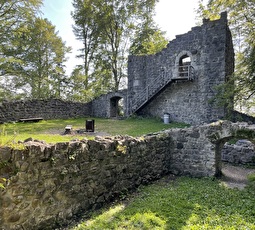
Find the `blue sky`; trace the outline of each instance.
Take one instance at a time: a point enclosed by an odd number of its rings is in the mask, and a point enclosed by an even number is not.
[[[196,17],[195,10],[198,5],[198,0],[160,0],[156,7],[156,15],[155,20],[156,22],[162,30],[167,32],[167,36],[169,40],[173,40],[176,35],[185,33],[189,31],[190,29],[196,25]],[[77,50],[80,46],[80,44],[75,38],[72,31],[72,26],[73,22],[70,13],[72,9],[72,0],[44,0],[44,7],[42,8],[43,16],[44,18],[48,18],[56,28],[62,38],[66,43],[66,45],[72,47],[72,54],[69,55],[69,60],[66,64],[67,68],[65,73],[69,74],[71,73],[75,65],[80,62],[74,56],[78,54]]]

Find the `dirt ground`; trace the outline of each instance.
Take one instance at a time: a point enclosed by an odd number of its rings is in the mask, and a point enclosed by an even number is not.
[[[255,173],[255,169],[249,168],[247,168],[243,166],[235,166],[228,164],[223,164],[222,167],[222,171],[223,175],[221,179],[223,183],[227,186],[231,188],[235,188],[242,189],[247,185],[248,181],[247,176],[252,173]]]

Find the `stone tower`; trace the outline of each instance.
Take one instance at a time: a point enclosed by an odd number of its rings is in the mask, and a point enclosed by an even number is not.
[[[221,14],[220,20],[211,21],[204,18],[202,26],[194,27],[188,33],[176,36],[176,39],[170,41],[166,48],[154,55],[140,56],[129,56],[128,65],[128,86],[127,105],[126,112],[128,116],[134,113],[140,115],[162,117],[164,113],[169,113],[171,121],[184,122],[189,123],[194,125],[211,122],[215,120],[222,119],[226,114],[226,109],[212,102],[215,95],[217,86],[227,81],[234,71],[234,54],[231,33],[228,26],[227,13],[225,12]]]

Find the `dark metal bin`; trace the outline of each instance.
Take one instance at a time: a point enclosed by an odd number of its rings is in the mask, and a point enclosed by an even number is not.
[[[86,125],[85,123],[86,128],[86,132],[94,132],[94,128],[95,120],[93,119],[91,120],[86,120]]]

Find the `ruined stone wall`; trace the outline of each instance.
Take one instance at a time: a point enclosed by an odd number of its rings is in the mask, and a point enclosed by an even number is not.
[[[225,108],[216,107],[212,100],[216,93],[215,87],[223,83],[233,73],[234,67],[234,54],[231,35],[227,23],[227,15],[223,13],[220,19],[214,21],[204,20],[202,26],[194,27],[188,33],[176,36],[176,39],[170,41],[166,48],[155,55],[141,56],[130,56],[128,62],[128,107],[132,108],[132,100],[139,96],[146,87],[156,78],[163,73],[173,77],[177,76],[179,63],[182,57],[186,56],[190,57],[191,64],[194,68],[195,72],[195,77],[194,81],[172,81],[166,87],[144,106],[136,112],[140,115],[147,115],[159,117],[163,117],[163,113],[169,113],[171,121],[186,122],[192,124],[197,124],[208,123],[223,118],[226,114]]]
[[[120,90],[120,91],[108,93],[97,98],[88,103],[84,103],[65,101],[59,99],[39,100],[23,100],[10,102],[4,101],[0,104],[0,123],[15,121],[18,121],[19,119],[41,117],[44,119],[72,118],[79,117],[88,117],[90,116],[107,118],[112,117],[118,108],[118,101],[123,98],[124,113],[126,116],[126,100],[127,90]]]
[[[26,150],[21,150],[1,149],[0,161],[6,166],[1,168],[1,176],[9,174],[8,184],[5,190],[0,191],[0,226],[4,229],[53,229],[57,226],[66,223],[81,211],[87,211],[92,209],[101,207],[104,203],[114,200],[117,196],[135,188],[141,184],[157,179],[169,172],[170,155],[169,150],[166,146],[172,146],[171,139],[165,138],[158,138],[154,136],[145,139],[123,138],[119,137],[107,139],[89,140],[85,140],[80,142],[62,143],[49,146],[39,143],[26,143]]]
[[[133,189],[144,183],[160,178],[167,173],[171,173],[196,176],[212,176],[214,172],[214,159],[211,145],[199,134],[199,130],[191,128],[186,130],[179,129],[138,138],[134,138],[125,136],[102,138],[97,137],[96,140],[85,140],[77,142],[60,143],[53,145],[47,145],[37,142],[27,142],[25,150],[16,150],[8,148],[2,148],[0,158],[0,177],[7,178],[6,189],[0,191],[0,226],[4,229],[51,229],[67,222],[82,211],[88,211],[100,207],[105,203],[113,200],[121,194]]]
[[[222,161],[234,164],[251,165],[255,165],[255,157],[254,144],[246,140],[240,140],[235,144],[229,144],[227,142],[224,146],[222,150]]]
[[[255,127],[250,128],[245,124],[233,124],[229,122],[219,122],[210,124],[182,129],[172,129],[138,138],[134,138],[126,136],[106,137],[98,137],[94,140],[86,140],[49,145],[38,142],[25,142],[25,150],[17,150],[6,147],[0,149],[0,178],[6,178],[5,189],[0,189],[0,227],[5,230],[32,229],[53,229],[67,223],[79,213],[89,211],[100,207],[107,202],[112,201],[118,196],[143,184],[159,178],[166,174],[171,173],[178,175],[187,175],[199,177],[206,176],[214,176],[217,169],[220,170],[221,148],[226,141],[235,136],[246,138],[255,136]]]
[[[78,117],[91,116],[91,103],[82,103],[70,102],[57,99],[50,99],[48,100],[28,100],[24,101],[4,102],[0,103],[0,123],[13,121],[17,121],[20,119],[37,117],[41,117],[44,119],[70,118]]]
[[[91,102],[92,104],[92,109],[91,114],[96,117],[101,117],[105,118],[116,117],[116,110],[118,110],[118,106],[120,106],[118,103],[120,99],[123,99],[124,114],[126,115],[126,108],[127,90],[118,90],[120,91],[112,92],[102,95]]]

